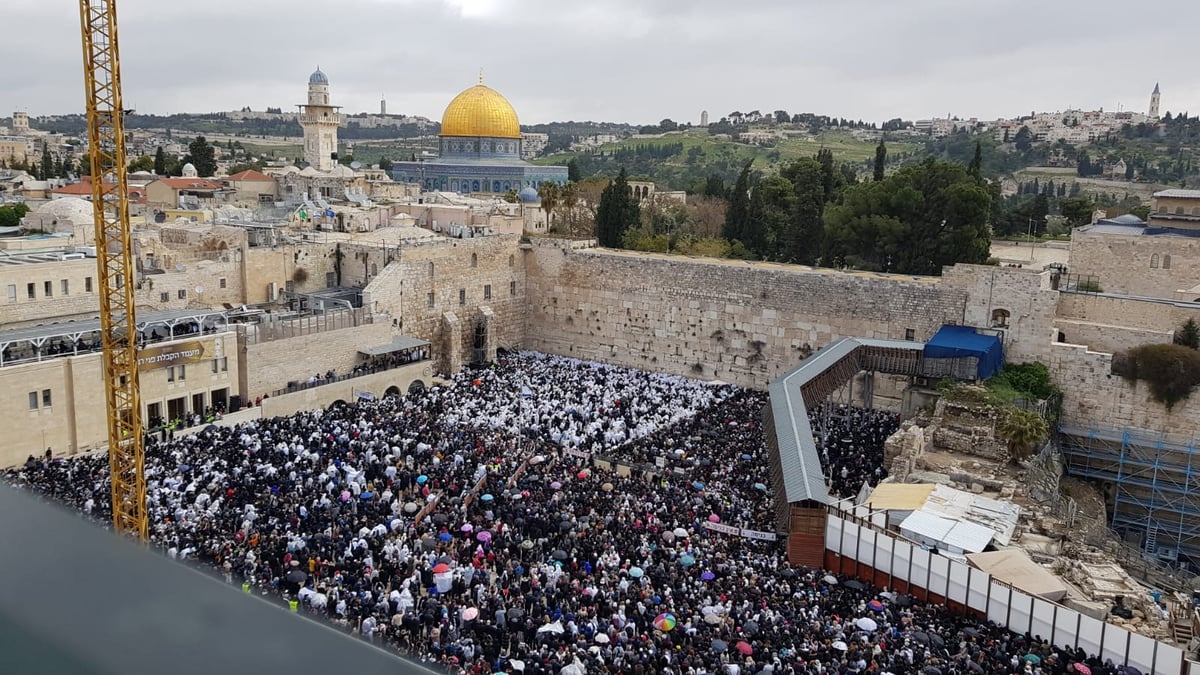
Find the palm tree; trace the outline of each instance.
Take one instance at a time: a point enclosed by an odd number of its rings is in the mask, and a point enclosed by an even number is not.
[[[547,214],[547,229],[553,226],[553,212],[557,205],[560,195],[560,189],[558,184],[551,181],[544,181],[538,186],[538,191],[541,207]]]
[[[565,210],[566,224],[568,229],[571,229],[575,220],[575,208],[579,202],[580,192],[578,186],[575,182],[568,182],[560,188],[558,196]]]
[[[1045,420],[1036,413],[1013,407],[1010,407],[997,428],[997,433],[1000,438],[1006,441],[1011,458],[1015,461],[1025,459],[1032,455],[1034,450],[1048,437],[1048,426]]]

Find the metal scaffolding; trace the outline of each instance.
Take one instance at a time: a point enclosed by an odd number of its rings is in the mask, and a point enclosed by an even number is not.
[[[1111,527],[1151,556],[1170,562],[1200,568],[1200,441],[1193,437],[1178,437],[1133,429],[1110,429],[1067,425],[1060,426],[1062,451],[1068,463],[1068,475],[1102,481],[1111,485],[1110,497]]]

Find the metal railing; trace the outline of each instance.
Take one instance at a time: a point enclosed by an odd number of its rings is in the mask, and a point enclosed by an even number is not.
[[[374,323],[373,315],[364,308],[355,308],[350,310],[342,310],[292,318],[243,325],[239,327],[245,338],[248,345],[298,337],[365,325]]]

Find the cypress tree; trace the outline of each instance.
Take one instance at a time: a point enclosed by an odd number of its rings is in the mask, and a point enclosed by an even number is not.
[[[623,166],[616,179],[607,186],[602,193],[596,214],[596,232],[600,245],[612,248],[621,248],[624,232],[631,226],[640,222],[640,207],[633,198],[626,171]]]
[[[880,142],[876,149],[874,163],[874,169],[873,178],[875,182],[879,182],[883,180],[885,175],[885,168],[887,152],[884,140],[881,138]]]
[[[968,168],[968,174],[974,178],[979,179],[981,178],[982,155],[980,142],[977,140],[975,147],[975,152],[972,160]]]
[[[744,165],[730,194],[723,234],[724,238],[731,242],[743,240],[750,215],[750,173],[753,159]]]
[[[165,153],[162,146],[158,146],[156,152],[154,160],[154,173],[158,176],[162,176],[166,174],[166,164]]]

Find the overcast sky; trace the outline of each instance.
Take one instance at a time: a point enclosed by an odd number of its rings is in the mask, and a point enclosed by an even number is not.
[[[438,118],[455,93],[475,83],[481,66],[487,83],[509,97],[524,124],[571,120],[655,122],[665,117],[695,123],[706,108],[714,121],[732,110],[811,112],[871,121],[953,115],[986,119],[1069,108],[1146,110],[1153,83],[1161,81],[1164,111],[1200,113],[1200,2],[1192,0],[1135,3],[1113,0],[741,0],[208,0],[118,0],[125,104],[147,113],[202,112],[275,106],[291,109],[304,99],[307,77],[318,64],[329,75],[333,100],[348,112],[378,112],[380,94],[386,95],[389,112]],[[0,116],[19,109],[35,115],[83,111],[83,91],[77,3],[60,0],[3,0],[0,4],[0,64]]]

